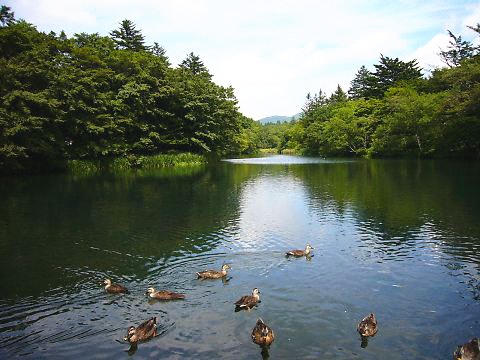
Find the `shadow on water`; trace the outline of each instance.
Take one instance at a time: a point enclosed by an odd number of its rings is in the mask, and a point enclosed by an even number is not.
[[[174,358],[226,358],[243,359],[258,357],[258,348],[248,347],[252,317],[270,317],[279,339],[270,350],[272,358],[378,359],[427,358],[448,358],[456,345],[478,335],[480,312],[480,187],[480,170],[478,164],[443,161],[360,160],[356,161],[281,161],[274,157],[267,163],[260,161],[216,164],[193,171],[162,171],[102,174],[97,176],[77,177],[63,175],[0,179],[0,250],[4,255],[0,267],[0,311],[0,357],[61,358],[121,357],[124,351],[115,344],[129,326],[153,315],[166,327],[160,338],[139,345],[134,356]],[[354,329],[359,319],[373,310],[382,315],[381,332],[370,344],[359,342]],[[254,287],[261,289],[263,302],[257,308],[233,315],[235,301]],[[143,295],[149,286],[187,294],[184,301],[150,302]],[[226,262],[233,265],[228,277],[216,280],[196,280],[195,272],[209,268],[218,269]],[[128,287],[131,293],[120,296],[107,294],[96,284],[107,277]],[[315,258],[287,259],[284,251],[304,247],[308,242],[313,244]],[[268,359],[268,350],[259,355]]]
[[[267,346],[260,346],[261,350],[261,355],[263,360],[268,360],[270,358],[269,349]]]

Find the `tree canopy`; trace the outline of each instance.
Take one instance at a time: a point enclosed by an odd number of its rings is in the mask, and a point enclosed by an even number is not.
[[[177,67],[172,67],[163,47],[157,43],[146,47],[143,35],[130,20],[125,20],[107,36],[82,32],[69,37],[63,31],[59,34],[42,32],[23,20],[17,21],[10,8],[2,6],[0,33],[0,172],[61,168],[71,159],[105,159],[173,151],[185,151],[222,155],[254,152],[260,147],[295,150],[300,153],[327,156],[361,156],[480,157],[480,47],[450,33],[451,43],[439,54],[449,66],[434,70],[428,78],[423,76],[416,60],[406,61],[382,55],[371,72],[364,65],[359,69],[347,93],[339,86],[330,96],[321,90],[314,94],[308,94],[299,119],[286,124],[261,126],[239,112],[233,88],[215,84],[207,67],[199,56],[191,51]],[[480,37],[480,24],[468,27]]]
[[[44,33],[24,21],[12,21],[0,29],[0,171],[46,169],[61,167],[69,159],[105,159],[133,154],[152,154],[168,151],[186,151],[217,154],[238,153],[256,149],[247,134],[253,131],[253,120],[246,118],[239,112],[233,88],[219,86],[212,81],[207,69],[198,55],[189,54],[179,67],[171,68],[163,48],[154,45],[152,49],[144,45],[143,37],[130,21],[124,20],[120,30],[112,31],[111,37],[94,34],[81,33],[69,38],[64,34]]]
[[[348,91],[349,99],[345,99],[343,92],[339,86],[329,98],[321,89],[315,96],[307,95],[301,118],[287,131],[289,140],[284,146],[294,148],[301,153],[328,156],[376,156],[467,157],[480,158],[480,48],[448,32],[452,39],[447,49],[439,54],[450,67],[434,70],[430,78],[423,78],[416,60],[406,62],[399,59],[380,55],[379,63],[374,65],[373,73],[363,65],[355,76]],[[468,27],[480,36],[480,24],[475,27]]]

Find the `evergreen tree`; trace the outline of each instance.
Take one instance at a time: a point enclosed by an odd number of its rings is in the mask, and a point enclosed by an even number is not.
[[[450,37],[449,45],[447,50],[442,50],[439,54],[442,61],[451,68],[458,66],[462,60],[472,57],[475,49],[470,42],[462,40],[462,36],[455,36],[451,31],[447,30]],[[475,28],[470,27],[472,30],[477,31]],[[478,23],[477,28],[480,26]]]
[[[144,44],[144,36],[142,35],[140,30],[135,30],[135,25],[132,21],[125,19],[120,24],[120,28],[109,33],[119,49],[125,49],[135,51],[140,51],[147,50],[147,48]]]
[[[362,65],[358,71],[355,77],[351,82],[351,86],[348,92],[350,98],[355,99],[366,98],[369,93],[373,80],[373,75],[366,67]]]
[[[167,55],[166,54],[166,50],[156,42],[154,42],[154,44],[151,48],[150,50],[152,53],[154,55],[161,58],[169,65],[170,65],[169,59]]]
[[[370,87],[366,94],[366,97],[379,98],[383,98],[384,94],[389,88],[402,81],[406,82],[416,80],[422,77],[421,71],[416,60],[405,62],[395,58],[395,59],[384,56],[381,53],[380,58],[380,63],[374,65],[376,70],[373,74],[372,82]]]
[[[7,26],[15,22],[14,16],[14,12],[12,12],[10,7],[3,5],[2,5],[0,9],[0,22],[1,26]]]
[[[342,103],[347,101],[348,99],[347,95],[343,90],[340,85],[337,85],[337,88],[334,93],[330,96],[329,101],[332,103]]]
[[[305,103],[302,109],[304,116],[317,109],[322,106],[326,105],[328,102],[328,100],[324,92],[320,89],[319,92],[314,94],[313,96],[309,93],[307,94]]]
[[[204,64],[200,59],[200,57],[191,52],[187,57],[185,60],[183,60],[179,67],[188,71],[193,75],[197,75],[201,74],[210,76],[208,70]]]

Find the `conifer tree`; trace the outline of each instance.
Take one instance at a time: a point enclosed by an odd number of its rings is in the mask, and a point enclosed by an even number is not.
[[[15,21],[14,17],[14,13],[12,12],[10,7],[3,5],[2,5],[0,9],[0,22],[1,26],[7,26],[11,24]]]
[[[140,30],[135,29],[135,24],[131,21],[125,18],[120,24],[120,28],[117,30],[113,30],[110,34],[119,49],[125,49],[135,51],[142,51],[148,49],[144,44],[144,36],[142,35]]]

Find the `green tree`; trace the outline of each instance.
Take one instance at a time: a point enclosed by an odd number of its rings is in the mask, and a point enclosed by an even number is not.
[[[135,24],[131,21],[126,19],[121,22],[118,30],[114,30],[109,33],[119,49],[125,49],[133,51],[143,51],[148,49],[144,44],[144,37],[141,32],[135,28]]]
[[[50,34],[39,33],[33,26],[23,21],[19,21],[1,29],[0,35],[0,168],[19,170],[29,168],[41,168],[45,163],[54,164],[56,160],[64,158],[65,144],[60,128],[61,124],[59,117],[59,102],[53,94],[55,85],[55,72],[62,67],[63,44]]]
[[[202,75],[206,76],[210,78],[211,76],[207,68],[201,60],[200,57],[191,52],[192,53],[189,53],[186,59],[182,61],[182,62],[179,66],[180,68],[190,72],[193,75]]]
[[[473,46],[470,42],[463,40],[461,36],[455,36],[449,29],[447,31],[450,37],[449,46],[448,44],[447,50],[442,50],[439,54],[442,61],[447,65],[452,68],[458,66],[462,60],[469,58],[473,56],[475,50]],[[472,28],[474,31],[476,29]]]
[[[154,42],[154,44],[151,48],[150,50],[154,56],[161,57],[169,66],[170,64],[169,59],[167,55],[166,54],[166,50],[156,42]]]
[[[15,22],[14,13],[15,12],[12,12],[10,7],[3,5],[2,5],[0,9],[0,23],[2,27],[5,26],[7,26],[12,24]]]
[[[382,112],[382,121],[375,132],[371,152],[372,155],[381,154],[391,156],[404,156],[409,154],[413,154],[419,156],[429,156],[433,154],[437,151],[439,137],[441,130],[441,124],[439,118],[443,102],[444,94],[440,93],[434,94],[425,94],[419,93],[412,87],[394,87],[389,89],[385,95]]]
[[[470,59],[465,59],[459,66],[452,68],[445,68],[434,71],[432,77],[429,82],[433,91],[445,94],[444,102],[442,104],[442,108],[441,119],[443,124],[440,153],[445,156],[480,157],[480,56],[475,56]]]
[[[350,90],[349,88],[348,93],[351,99],[355,99],[366,98],[370,93],[371,89],[374,79],[373,75],[366,67],[362,65],[358,71],[355,77],[351,82]]]
[[[374,65],[375,69],[372,75],[373,77],[371,85],[365,97],[382,98],[387,90],[400,82],[411,82],[420,79],[422,76],[421,71],[416,60],[406,62],[402,61],[397,58],[393,59],[393,58],[386,57],[381,54],[380,57],[380,63]]]
[[[343,90],[340,85],[337,85],[337,87],[334,93],[332,93],[329,99],[329,102],[334,103],[342,103],[347,101],[348,99],[347,95]]]

